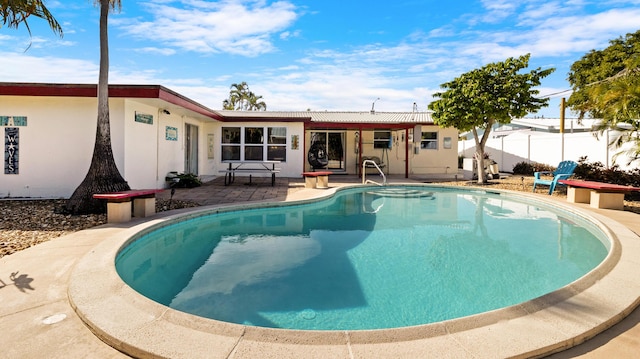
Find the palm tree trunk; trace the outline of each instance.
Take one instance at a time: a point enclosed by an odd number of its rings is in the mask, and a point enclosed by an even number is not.
[[[96,138],[90,167],[83,181],[76,189],[66,204],[66,210],[73,214],[102,213],[106,212],[106,205],[100,200],[93,199],[93,194],[126,190],[131,189],[118,170],[113,155],[110,137],[110,131],[108,81],[109,62],[108,45],[108,15],[110,8],[110,0],[100,0],[100,63],[98,87],[98,108]]]

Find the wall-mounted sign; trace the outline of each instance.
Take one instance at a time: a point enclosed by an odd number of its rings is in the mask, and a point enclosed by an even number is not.
[[[136,112],[135,115],[135,121],[138,122],[148,124],[153,124],[153,115],[149,114],[140,113]]]
[[[178,129],[174,127],[166,126],[166,140],[173,141],[177,141],[178,139]]]
[[[27,126],[27,117],[25,116],[0,116],[0,126],[8,126],[12,127],[19,126]]]
[[[444,137],[443,143],[443,147],[446,149],[451,149],[452,147],[452,141],[451,137]]]
[[[4,163],[4,174],[19,174],[19,128],[13,127],[5,127],[5,140]]]
[[[207,134],[207,151],[208,159],[214,159],[214,134]]]

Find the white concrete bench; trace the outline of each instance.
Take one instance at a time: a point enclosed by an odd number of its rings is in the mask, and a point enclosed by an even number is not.
[[[593,181],[569,180],[560,180],[557,182],[567,185],[567,201],[574,203],[589,203],[591,207],[595,208],[624,210],[624,194],[636,191],[640,191],[640,188]]]
[[[92,198],[107,200],[107,223],[117,223],[130,221],[132,216],[132,210],[131,201],[133,201],[133,216],[138,217],[146,217],[155,214],[155,194],[164,191],[161,189],[142,189],[138,190],[132,190],[116,192],[94,194]]]
[[[305,188],[319,188],[324,189],[328,188],[328,176],[334,173],[333,172],[327,171],[314,171],[310,172],[303,172],[302,174],[305,179]]]

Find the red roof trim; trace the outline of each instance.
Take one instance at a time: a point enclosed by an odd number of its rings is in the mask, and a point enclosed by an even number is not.
[[[109,98],[136,98],[159,99],[217,120],[223,120],[222,116],[210,109],[198,103],[160,85],[109,85]],[[0,95],[19,96],[45,96],[68,97],[97,97],[97,85],[93,84],[58,84],[36,83],[0,83]]]

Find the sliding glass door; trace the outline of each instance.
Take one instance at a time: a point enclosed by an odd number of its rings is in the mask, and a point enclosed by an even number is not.
[[[317,142],[324,145],[328,162],[327,169],[335,171],[344,171],[346,167],[345,160],[346,148],[345,144],[346,138],[346,132],[342,131],[313,131],[311,134],[312,144]]]

